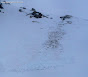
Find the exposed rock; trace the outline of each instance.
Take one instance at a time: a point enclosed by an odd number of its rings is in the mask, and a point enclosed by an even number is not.
[[[32,12],[30,18],[33,17],[38,18],[42,18],[43,16],[43,14],[39,12],[38,12],[33,8],[30,10],[34,12]]]
[[[26,9],[25,7],[21,7],[19,8]]]
[[[29,12],[25,11],[28,10],[24,7],[20,7],[19,12],[23,12],[26,13],[26,16],[30,16],[30,18],[34,17],[35,18],[41,18],[46,17],[44,18],[49,18],[48,15],[46,16],[42,14],[43,13],[36,11],[33,7]],[[49,19],[54,19],[52,17]]]
[[[69,19],[73,16],[69,15],[67,15],[59,17],[63,20]]]
[[[19,12],[23,12],[22,9],[19,9]]]
[[[0,9],[4,9],[2,3],[0,3]]]

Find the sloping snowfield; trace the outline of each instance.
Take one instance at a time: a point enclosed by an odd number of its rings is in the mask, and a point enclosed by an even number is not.
[[[87,53],[88,48],[87,46],[88,36],[87,31],[88,33],[88,20],[73,16],[70,18],[65,20],[61,20],[60,17],[66,15],[68,11],[62,6],[61,5],[63,2],[64,0],[60,3],[60,6],[58,6],[60,9],[61,10],[57,10],[57,3],[58,1],[52,1],[48,0],[43,1],[43,2],[39,0],[35,1],[33,0],[29,0],[31,1],[24,1],[24,4],[10,4],[12,5],[7,4],[3,4],[4,9],[0,10],[5,13],[0,13],[0,77],[86,77],[88,76],[87,73],[88,69],[87,67],[88,65],[87,58],[88,51]],[[28,13],[31,13],[31,8],[34,8],[45,15],[49,17],[47,19],[46,17],[37,19],[38,18],[30,18],[30,15],[27,16]],[[26,7],[26,9],[22,9],[23,12],[19,12],[20,7]],[[38,5],[40,2],[42,6]],[[50,2],[52,3],[47,3]],[[56,3],[56,6],[53,5],[55,5]],[[12,0],[8,0],[10,1]]]

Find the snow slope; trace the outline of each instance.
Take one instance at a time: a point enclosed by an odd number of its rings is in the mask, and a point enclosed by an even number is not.
[[[29,77],[51,77],[55,76],[56,77],[60,76],[61,77],[87,77],[87,70],[88,72],[87,64],[88,66],[87,57],[87,49],[88,51],[87,43],[88,37],[87,32],[88,26],[88,22],[87,20],[76,17],[72,17],[71,19],[64,21],[63,21],[59,18],[61,15],[65,15],[67,12],[67,11],[63,9],[65,8],[60,6],[60,9],[62,9],[62,11],[58,10],[58,13],[55,5],[54,7],[52,6],[58,3],[53,4],[53,1],[51,1],[47,0],[50,2],[49,6],[48,5],[48,3],[47,3],[45,8],[45,4],[41,4],[44,5],[42,7],[38,6],[37,7],[38,3],[36,2],[43,3],[39,0],[38,2],[32,0],[31,2],[28,1],[27,3],[31,3],[30,4],[30,6],[26,5],[26,1],[25,2],[23,5],[27,7],[27,9],[25,10],[26,13],[23,12],[21,14],[19,11],[20,4],[14,5],[16,4],[8,5],[4,5],[5,10],[4,8],[2,11],[6,12],[4,13],[0,13],[0,77],[26,77],[24,76]],[[34,3],[37,5],[33,6],[39,11],[46,15],[50,15],[48,16],[53,18],[54,19],[45,18],[39,19],[31,18],[25,14],[28,13],[34,4]],[[72,23],[73,24],[68,24],[67,21],[71,21]],[[45,3],[48,2],[47,1],[46,1],[42,2]],[[56,42],[52,44],[53,43],[51,41]],[[52,10],[50,11],[48,10],[51,9]],[[49,8],[50,9],[47,9],[47,7]],[[51,8],[50,8],[49,7],[53,7]],[[52,9],[54,10],[53,12]]]

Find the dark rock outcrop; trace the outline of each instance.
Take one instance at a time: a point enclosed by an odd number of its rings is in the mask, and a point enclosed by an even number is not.
[[[37,12],[33,7],[31,10],[32,12],[30,18],[34,17],[37,18],[42,18],[43,16],[43,14],[39,12]]]
[[[2,3],[0,3],[0,9],[4,9]]]
[[[63,20],[69,19],[73,16],[69,15],[67,15],[59,17]]]

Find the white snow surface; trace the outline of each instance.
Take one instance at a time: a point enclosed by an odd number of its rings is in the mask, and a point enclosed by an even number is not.
[[[67,3],[70,5],[65,4],[67,1],[63,0],[42,0],[44,1],[38,0],[23,0],[24,4],[16,4],[14,3],[10,5],[5,5],[4,3],[4,9],[1,11],[4,11],[4,13],[0,13],[0,77],[87,77],[88,75],[87,73],[88,69],[88,63],[87,59],[88,57],[87,53],[88,55],[87,49],[88,51],[88,33],[87,35],[88,29],[88,20],[80,18],[82,16],[77,17],[77,15],[76,15],[69,11],[72,8],[67,6],[71,6],[71,4]],[[28,16],[26,16],[26,13],[29,13],[32,7],[33,8],[34,8],[45,15],[50,15],[48,16],[53,18],[54,19],[44,18],[37,19],[35,18],[31,18]],[[62,21],[59,17],[67,14],[72,14],[73,16],[72,18],[64,21]],[[20,13],[19,11],[20,7],[25,7],[28,9],[24,10],[25,12]],[[54,40],[58,43],[54,43],[54,45],[50,42]],[[71,23],[73,24],[68,24],[67,21],[73,22]],[[13,0],[9,0],[7,1],[11,1]],[[18,0],[21,1],[23,1],[22,0]],[[63,2],[64,3],[64,7],[63,4]],[[55,46],[57,47],[52,47]]]

